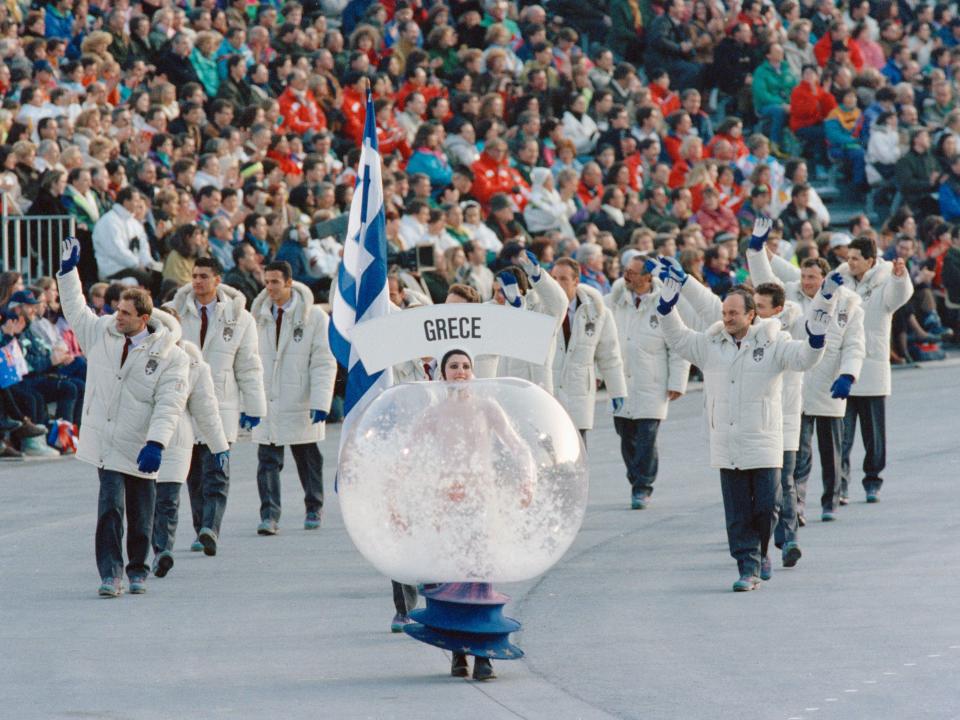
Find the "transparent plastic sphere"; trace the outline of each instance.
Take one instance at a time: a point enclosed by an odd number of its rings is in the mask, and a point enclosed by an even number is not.
[[[588,496],[588,474],[580,435],[561,405],[540,387],[518,379],[488,379],[458,383],[428,382],[397,385],[380,394],[353,423],[341,451],[338,475],[339,497],[346,527],[359,552],[386,576],[407,583],[475,581],[510,582],[534,578],[555,564],[571,545],[582,523]]]

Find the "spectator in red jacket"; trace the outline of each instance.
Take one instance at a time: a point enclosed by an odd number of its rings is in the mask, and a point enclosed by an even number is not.
[[[863,68],[864,62],[863,55],[855,42],[851,42],[846,25],[841,21],[835,21],[831,25],[829,31],[822,36],[814,47],[814,54],[820,67],[825,67],[833,56],[835,43],[841,43],[848,48],[848,60],[855,70],[859,71]]]
[[[671,171],[668,184],[671,189],[679,188],[686,184],[687,177],[692,167],[703,159],[703,142],[700,137],[692,136],[688,136],[683,142],[681,149],[681,157],[680,161],[675,163]]]
[[[472,166],[474,180],[471,192],[487,211],[491,200],[497,193],[503,193],[509,196],[516,206],[517,210],[522,211],[526,204],[531,188],[516,169],[509,167],[509,156],[507,142],[498,138],[488,142],[481,156]]]
[[[825,119],[837,104],[833,95],[819,83],[820,69],[812,65],[803,66],[801,81],[791,93],[790,106],[790,129],[802,143],[804,150],[803,154],[814,166],[827,167],[825,130],[823,124]]]
[[[693,219],[700,227],[705,240],[709,243],[713,242],[715,237],[723,233],[731,233],[735,239],[739,232],[739,225],[736,217],[731,209],[721,204],[719,192],[714,187],[705,187],[702,192],[702,205],[699,211],[694,215]]]
[[[307,76],[302,70],[294,69],[288,79],[288,86],[278,98],[280,113],[283,118],[283,123],[280,130],[284,132],[294,132],[303,136],[305,143],[309,144],[312,140],[312,136],[326,129],[327,125],[326,115],[308,87]]]
[[[599,205],[594,200],[601,199],[604,191],[604,187],[602,183],[603,175],[599,165],[595,162],[588,162],[582,170],[581,179],[577,189],[577,194],[583,205],[589,207]]]
[[[410,158],[412,151],[407,141],[406,134],[397,121],[394,111],[394,102],[388,98],[380,98],[374,101],[378,145],[381,156],[385,157],[394,152],[399,152],[404,161]],[[354,138],[358,146],[362,144],[362,131],[361,135]]]

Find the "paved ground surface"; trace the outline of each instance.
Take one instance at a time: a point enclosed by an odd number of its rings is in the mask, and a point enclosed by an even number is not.
[[[537,582],[504,588],[515,597],[509,611],[525,624],[514,640],[528,652],[525,661],[496,663],[501,679],[484,685],[447,677],[448,660],[440,651],[387,631],[392,610],[389,585],[351,547],[332,494],[321,531],[303,532],[300,494],[292,461],[285,472],[286,512],[277,538],[258,538],[254,447],[242,442],[234,453],[234,484],[217,559],[188,552],[190,538],[181,532],[174,571],[164,580],[151,578],[147,595],[98,600],[93,548],[97,484],[94,470],[73,460],[0,466],[0,715],[4,718],[484,718],[737,718],[912,719],[960,717],[960,588],[957,391],[960,369],[951,365],[898,371],[888,417],[891,448],[881,504],[867,507],[860,492],[831,527],[814,520],[801,534],[804,556],[797,569],[777,571],[758,593],[734,594],[735,565],[727,553],[717,473],[708,469],[699,392],[679,400],[663,430],[660,477],[650,510],[628,511],[628,493],[608,413],[591,437],[591,503],[581,536],[562,562]],[[324,445],[325,455],[336,446],[332,437]]]

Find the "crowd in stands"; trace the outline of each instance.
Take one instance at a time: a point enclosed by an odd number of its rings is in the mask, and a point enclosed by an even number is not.
[[[579,262],[582,282],[606,294],[633,252],[677,257],[689,274],[722,296],[747,277],[744,247],[757,216],[776,218],[769,246],[794,265],[814,256],[839,266],[853,237],[872,236],[885,257],[906,259],[917,293],[894,319],[893,363],[937,357],[959,318],[960,283],[960,19],[955,3],[925,4],[901,0],[858,1],[666,0],[547,0],[543,5],[503,0],[289,0],[203,0],[197,3],[66,0],[29,4],[12,0],[0,6],[0,186],[6,215],[71,217],[84,250],[79,270],[92,307],[106,314],[126,285],[147,287],[159,303],[189,281],[196,257],[214,257],[249,305],[262,289],[264,263],[284,259],[319,302],[327,301],[345,236],[363,127],[365,90],[372,89],[383,172],[388,247],[396,281],[439,303],[453,284],[468,284],[486,301],[493,297],[493,273],[528,247],[547,268],[564,256]],[[5,347],[16,337],[22,350],[21,380],[0,393],[9,432],[22,437],[58,419],[80,425],[84,360],[58,310],[55,282],[42,276],[28,289],[19,273],[7,272],[0,289]],[[830,187],[877,210],[837,227],[818,188]],[[13,444],[46,453],[44,443],[26,438]]]

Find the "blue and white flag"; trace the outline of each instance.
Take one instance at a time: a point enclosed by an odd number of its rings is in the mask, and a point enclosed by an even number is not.
[[[392,371],[388,369],[369,375],[351,342],[351,333],[354,326],[367,320],[388,314],[391,308],[387,282],[387,252],[381,162],[378,147],[372,95],[368,89],[363,141],[345,243],[332,298],[332,315],[329,331],[330,346],[337,360],[348,372],[344,408],[344,423],[341,439],[346,436],[352,411],[359,412],[373,397],[392,385]]]

